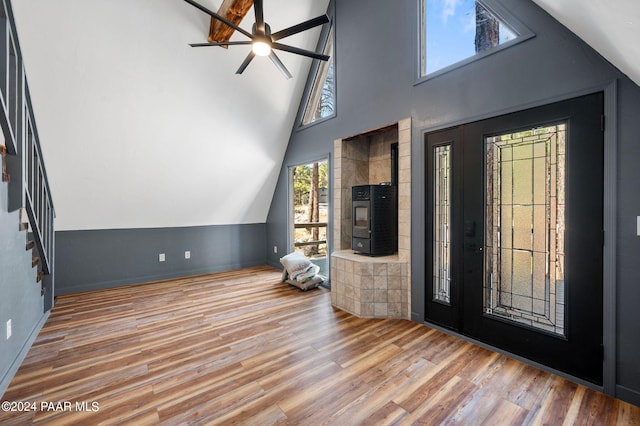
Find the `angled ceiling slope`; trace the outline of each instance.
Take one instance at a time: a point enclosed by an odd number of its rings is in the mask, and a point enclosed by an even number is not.
[[[640,42],[640,0],[617,0],[613,2],[606,0],[532,0],[538,5],[544,9],[561,23],[590,45],[604,57],[637,84],[640,85]]]
[[[311,60],[287,54],[282,59],[294,76],[294,80],[285,81],[269,60],[257,61],[240,77],[234,72],[247,53],[236,49],[205,51],[189,48],[188,43],[206,39],[211,19],[180,0],[111,0],[12,0],[36,115],[57,210],[57,226],[59,230],[178,226],[264,222]],[[640,85],[640,31],[640,3],[636,0],[617,0],[614,5],[604,0],[533,0],[595,49],[630,78]],[[329,0],[266,0],[265,11],[274,27],[283,28],[325,12]],[[310,50],[316,45],[318,30],[295,36],[291,43]],[[217,10],[223,0],[201,0],[211,10]],[[241,26],[249,31],[246,19]]]
[[[295,78],[286,81],[268,58],[257,58],[242,76],[234,73],[251,46],[239,46],[235,49],[193,49],[188,43],[208,40],[210,17],[181,0],[56,0],[12,0],[37,122],[57,212],[57,230],[161,227],[256,223],[265,221],[311,60],[285,51],[280,57]],[[285,28],[327,12],[328,0],[267,0],[263,6],[273,28]],[[321,27],[290,37],[292,45],[314,50]],[[206,7],[217,11],[223,0],[201,0]],[[253,19],[244,19],[240,26],[249,32]]]

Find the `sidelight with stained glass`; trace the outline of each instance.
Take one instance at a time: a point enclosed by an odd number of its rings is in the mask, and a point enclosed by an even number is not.
[[[433,278],[433,300],[447,304],[451,304],[450,285],[451,281],[450,270],[451,254],[450,250],[451,198],[451,144],[434,146],[433,159],[433,187]]]

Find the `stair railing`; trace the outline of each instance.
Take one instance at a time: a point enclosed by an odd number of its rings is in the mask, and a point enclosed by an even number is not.
[[[21,204],[26,211],[34,242],[40,258],[41,271],[45,274],[43,289],[53,293],[53,277],[55,246],[54,224],[55,212],[34,116],[32,104],[10,0],[0,0],[0,102],[2,111],[0,111],[0,124],[8,154],[17,156],[20,160],[13,172],[23,177],[15,182],[12,178],[11,185],[21,185],[20,192]],[[45,300],[45,310],[53,304],[53,294]]]
[[[39,140],[33,117],[33,113],[27,84],[25,79],[24,125],[23,156],[23,168],[25,199],[25,206],[36,245],[40,254],[42,263],[42,269],[45,274],[52,274],[55,244],[54,233],[54,226],[55,212]]]
[[[1,121],[5,144],[9,154],[15,155],[18,151],[19,126],[20,122],[18,118],[19,106],[20,77],[20,60],[18,52],[16,32],[13,23],[13,17],[10,2],[7,0],[2,0],[0,11],[0,69],[1,73],[0,90],[2,97],[2,105],[4,114],[6,118]]]

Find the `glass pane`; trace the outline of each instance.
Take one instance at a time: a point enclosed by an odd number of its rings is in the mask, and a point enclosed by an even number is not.
[[[367,220],[367,207],[355,207],[355,226],[360,227],[368,227]]]
[[[335,115],[336,96],[335,85],[335,74],[333,44],[333,28],[328,37],[323,53],[331,58],[327,61],[320,61],[307,102],[302,120],[302,125],[309,124],[317,120]]]
[[[564,309],[564,253],[565,145],[566,127],[564,123],[552,126],[486,138],[486,189],[485,288],[484,313],[558,335],[565,336]]]
[[[532,247],[532,206],[512,205],[508,205],[510,211],[511,209],[513,216],[513,249],[530,250]]]
[[[449,304],[450,300],[450,234],[451,212],[451,144],[434,147],[433,174],[434,190],[433,203],[433,300]]]
[[[296,166],[290,168],[292,176],[291,185],[293,199],[292,204],[293,210],[292,214],[293,224],[293,250],[301,252],[320,268],[320,275],[328,277],[329,269],[327,252],[328,202],[328,189],[329,185],[328,176],[328,160],[323,160],[315,162]]]
[[[502,44],[517,37],[517,33],[503,22],[484,5],[480,1],[472,0],[423,0],[423,52],[422,75],[429,74],[444,68],[480,53],[493,49]]]

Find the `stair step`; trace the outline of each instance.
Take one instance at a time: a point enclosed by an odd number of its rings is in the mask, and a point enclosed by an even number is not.
[[[35,241],[33,240],[28,240],[26,244],[26,250],[32,250],[35,246]]]
[[[42,282],[43,279],[45,274],[44,273],[43,271],[38,271],[37,276],[37,282]],[[43,292],[44,290],[44,285],[43,287]]]
[[[32,267],[34,267],[40,263],[40,257],[35,256],[33,257],[32,258]]]
[[[9,182],[10,180],[10,176],[7,172],[5,158],[6,153],[7,155],[7,150],[5,146],[4,145],[0,145],[0,154],[2,158],[2,163],[1,167],[2,173],[2,181],[5,182]]]
[[[29,230],[30,226],[28,216],[25,208],[21,208],[20,211],[20,219],[19,230],[21,231],[25,231]]]

